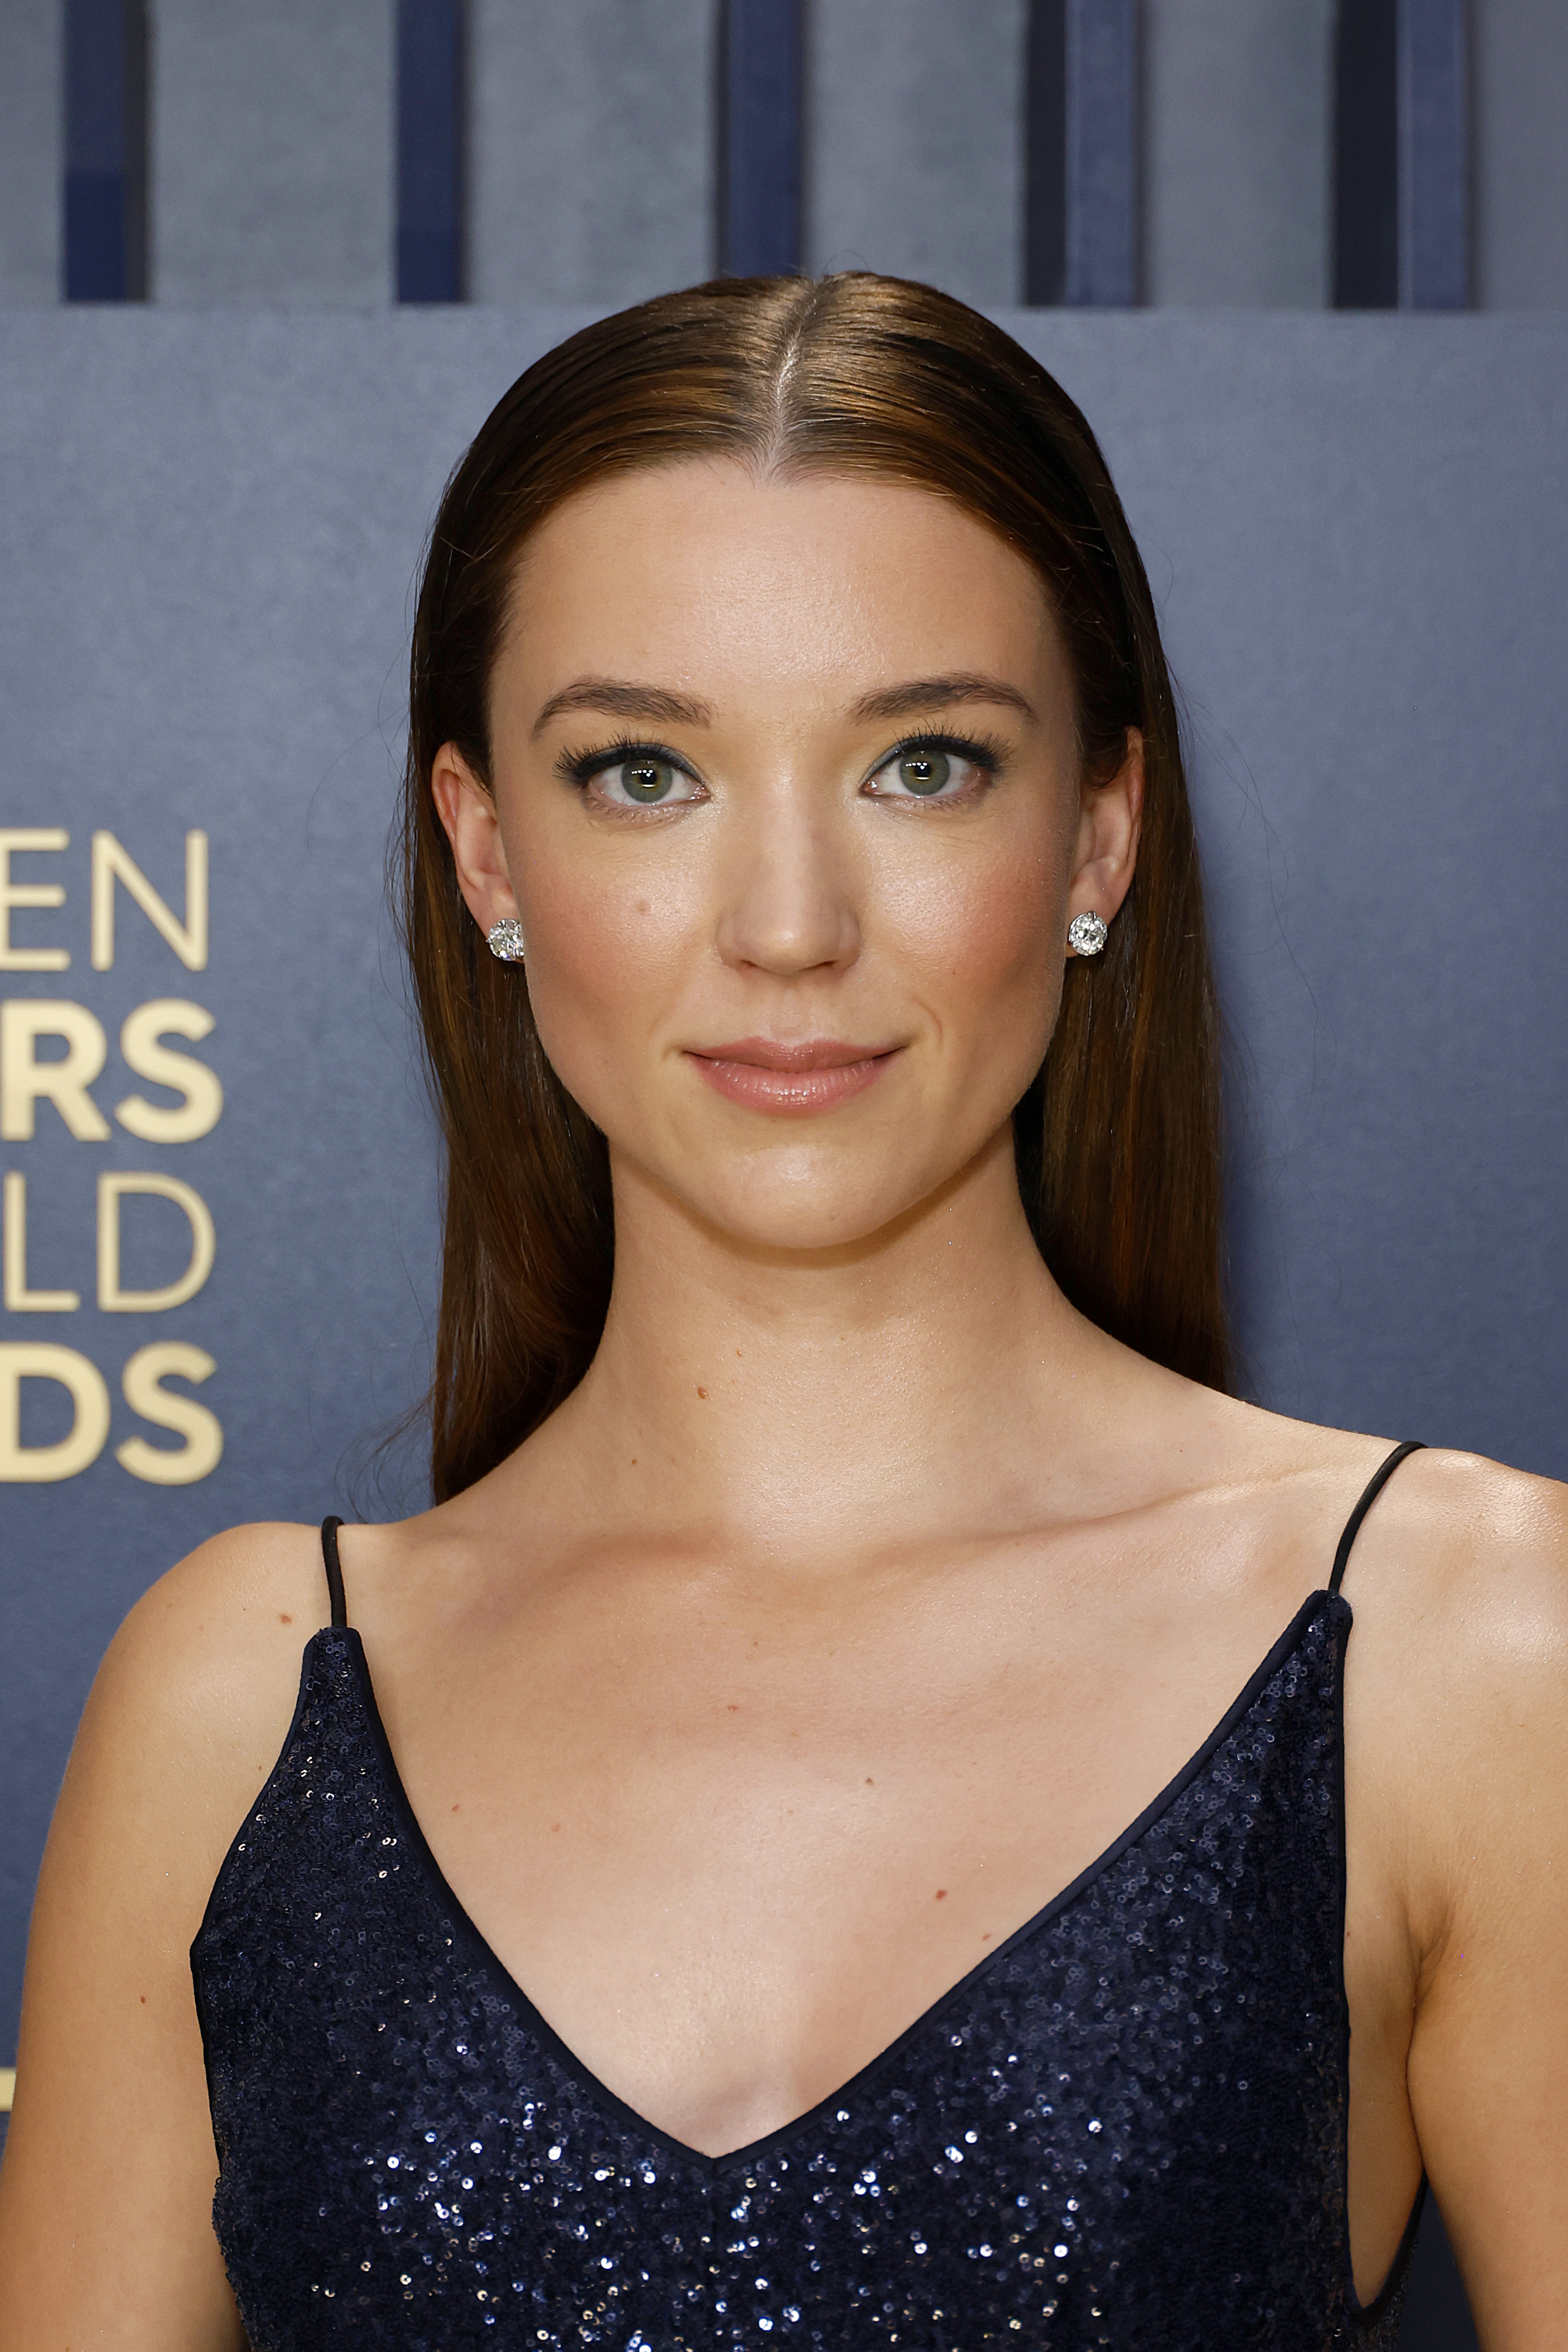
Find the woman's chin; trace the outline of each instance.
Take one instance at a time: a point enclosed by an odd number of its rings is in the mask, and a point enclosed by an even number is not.
[[[936,1171],[928,1182],[913,1187],[906,1169],[898,1181],[835,1183],[819,1179],[808,1187],[791,1182],[758,1182],[753,1173],[737,1183],[694,1188],[688,1182],[664,1188],[706,1236],[757,1257],[824,1261],[873,1255],[905,1235],[936,1195],[946,1192],[952,1179],[946,1170]]]

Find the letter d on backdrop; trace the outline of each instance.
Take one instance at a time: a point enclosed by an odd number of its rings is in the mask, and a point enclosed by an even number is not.
[[[122,1171],[99,1176],[98,1194],[98,1304],[102,1311],[143,1313],[168,1310],[187,1301],[202,1287],[211,1272],[216,1249],[213,1217],[200,1195],[180,1180],[156,1173]],[[191,1252],[185,1273],[173,1284],[151,1291],[126,1291],[120,1286],[120,1202],[127,1193],[165,1198],[182,1210],[191,1229]]]
[[[90,1466],[103,1449],[110,1424],[110,1402],[107,1385],[94,1363],[77,1351],[58,1344],[44,1342],[0,1342],[0,1482],[45,1483],[71,1478]],[[64,1439],[47,1446],[26,1447],[21,1442],[21,1391],[24,1379],[50,1379],[68,1390],[74,1403],[74,1426]]]

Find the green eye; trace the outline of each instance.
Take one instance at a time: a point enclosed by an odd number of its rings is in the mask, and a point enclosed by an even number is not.
[[[670,762],[645,758],[622,763],[619,770],[622,788],[629,799],[641,804],[649,804],[666,799],[674,787],[677,772]]]
[[[938,735],[917,738],[887,753],[882,765],[862,788],[868,795],[892,805],[921,800],[951,808],[972,806],[981,797],[1002,768],[1001,755],[986,745]]]
[[[918,796],[928,797],[939,792],[948,783],[951,774],[951,761],[946,753],[936,751],[907,752],[898,761],[898,777],[904,788]]]

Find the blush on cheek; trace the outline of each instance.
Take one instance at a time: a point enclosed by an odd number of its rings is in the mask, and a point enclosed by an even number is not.
[[[1016,1099],[1030,1084],[1044,1057],[1058,1015],[1064,962],[1057,934],[1065,920],[1063,883],[1041,858],[1025,856],[994,861],[947,879],[947,887],[932,897],[910,949],[923,971],[925,994],[951,1045],[958,1045],[976,1098]]]
[[[528,983],[535,1021],[546,1055],[564,1087],[599,1125],[625,1094],[642,1049],[660,1013],[678,997],[685,959],[659,921],[645,893],[632,900],[613,898],[601,888],[577,891],[557,887],[526,919]]]
[[[993,861],[944,879],[943,887],[921,893],[918,902],[902,911],[911,946],[927,968],[941,971],[976,1000],[998,990],[1005,994],[1019,977],[1037,979],[1048,962],[1048,947],[1064,894],[1042,860],[1022,857]]]

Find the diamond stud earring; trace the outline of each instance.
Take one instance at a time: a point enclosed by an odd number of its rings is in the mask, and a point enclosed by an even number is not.
[[[502,918],[491,928],[486,936],[490,951],[497,960],[507,962],[522,962],[525,959],[525,941],[521,924],[516,918]]]
[[[1108,926],[1100,915],[1091,910],[1079,914],[1069,924],[1067,935],[1069,943],[1080,957],[1088,958],[1098,955],[1104,947],[1108,934]]]

